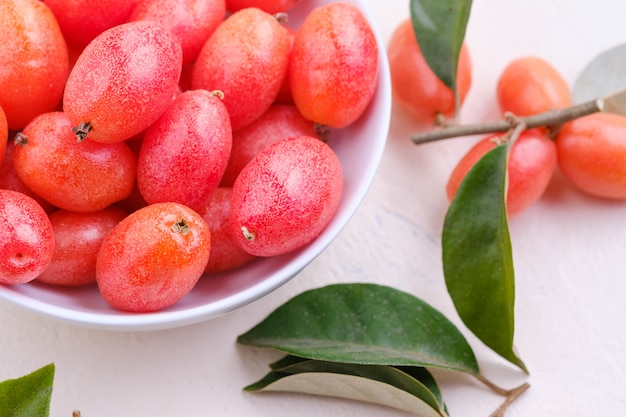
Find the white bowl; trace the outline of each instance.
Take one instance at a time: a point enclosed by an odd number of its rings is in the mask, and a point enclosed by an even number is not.
[[[258,259],[243,267],[236,270],[207,277],[202,277],[192,292],[170,308],[162,311],[142,314],[121,312],[112,308],[102,299],[95,284],[79,288],[55,287],[35,282],[12,286],[0,286],[0,298],[45,316],[92,328],[128,331],[166,329],[201,322],[241,307],[271,292],[295,276],[328,246],[348,222],[361,203],[373,179],[382,156],[389,128],[391,108],[391,87],[385,46],[365,3],[360,0],[345,0],[360,7],[374,29],[379,47],[379,77],[376,93],[369,107],[359,121],[345,129],[333,131],[328,143],[337,153],[341,161],[344,174],[344,194],[338,211],[329,225],[315,241],[300,250],[277,257]],[[330,3],[334,0],[309,0],[300,2],[289,14],[289,24],[296,27],[308,12],[315,7]]]

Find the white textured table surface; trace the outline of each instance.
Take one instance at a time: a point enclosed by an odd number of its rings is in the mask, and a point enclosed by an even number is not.
[[[84,417],[139,416],[361,416],[409,416],[402,412],[356,402],[291,394],[249,394],[241,388],[265,374],[269,361],[279,356],[274,353],[236,345],[235,338],[285,301],[304,290],[336,282],[378,282],[414,293],[438,308],[462,328],[444,288],[440,257],[440,230],[447,205],[444,189],[450,170],[474,139],[457,139],[416,147],[407,139],[414,129],[407,117],[395,109],[387,147],[379,172],[359,211],[338,239],[297,277],[273,293],[241,309],[205,323],[164,331],[125,333],[90,330],[46,319],[1,301],[0,380],[17,377],[53,361],[57,366],[51,409],[52,417],[69,417],[74,409],[80,409]],[[626,398],[626,204],[596,200],[574,191],[557,176],[540,202],[510,223],[517,277],[516,346],[532,373],[527,379],[467,334],[487,377],[508,388],[528,379],[532,387],[510,409],[507,416],[582,416],[621,415]],[[520,55],[537,54],[551,61],[571,83],[590,58],[605,49],[626,41],[624,26],[626,2],[615,0],[475,0],[466,38],[473,57],[474,81],[462,118],[466,121],[490,120],[496,117],[495,86],[498,75],[508,61]],[[488,416],[502,399],[468,377],[447,373],[437,374],[451,416]],[[408,0],[368,0],[385,41],[389,39],[396,24],[408,16]]]

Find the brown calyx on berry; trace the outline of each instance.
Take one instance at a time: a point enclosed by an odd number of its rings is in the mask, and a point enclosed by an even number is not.
[[[173,224],[171,228],[173,232],[180,233],[184,236],[188,234],[190,230],[190,228],[188,223],[185,218],[181,218],[180,220]]]
[[[77,126],[73,126],[72,128],[72,132],[74,132],[77,138],[78,142],[82,142],[83,141],[87,138],[88,134],[92,129],[93,128],[90,122],[79,122],[81,123]]]
[[[27,143],[28,145],[28,137],[24,134],[21,132],[19,132],[15,134],[14,139],[13,141],[14,145],[25,146]]]
[[[275,13],[274,17],[281,25],[283,25],[287,24],[288,20],[288,14],[283,12],[279,13]]]

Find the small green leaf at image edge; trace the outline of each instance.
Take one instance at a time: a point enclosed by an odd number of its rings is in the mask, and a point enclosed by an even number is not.
[[[49,364],[29,374],[15,379],[11,379],[0,382],[0,416],[5,417],[48,417],[49,415],[51,397],[52,393],[55,368],[54,364]]]

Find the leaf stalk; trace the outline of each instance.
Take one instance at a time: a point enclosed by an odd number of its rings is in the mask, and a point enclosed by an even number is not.
[[[489,417],[503,417],[505,412],[512,403],[518,398],[527,390],[530,388],[530,384],[526,382],[517,387],[510,389],[506,389],[499,386],[489,380],[485,377],[481,375],[477,375],[476,378],[490,389],[497,394],[505,397],[504,401]]]

